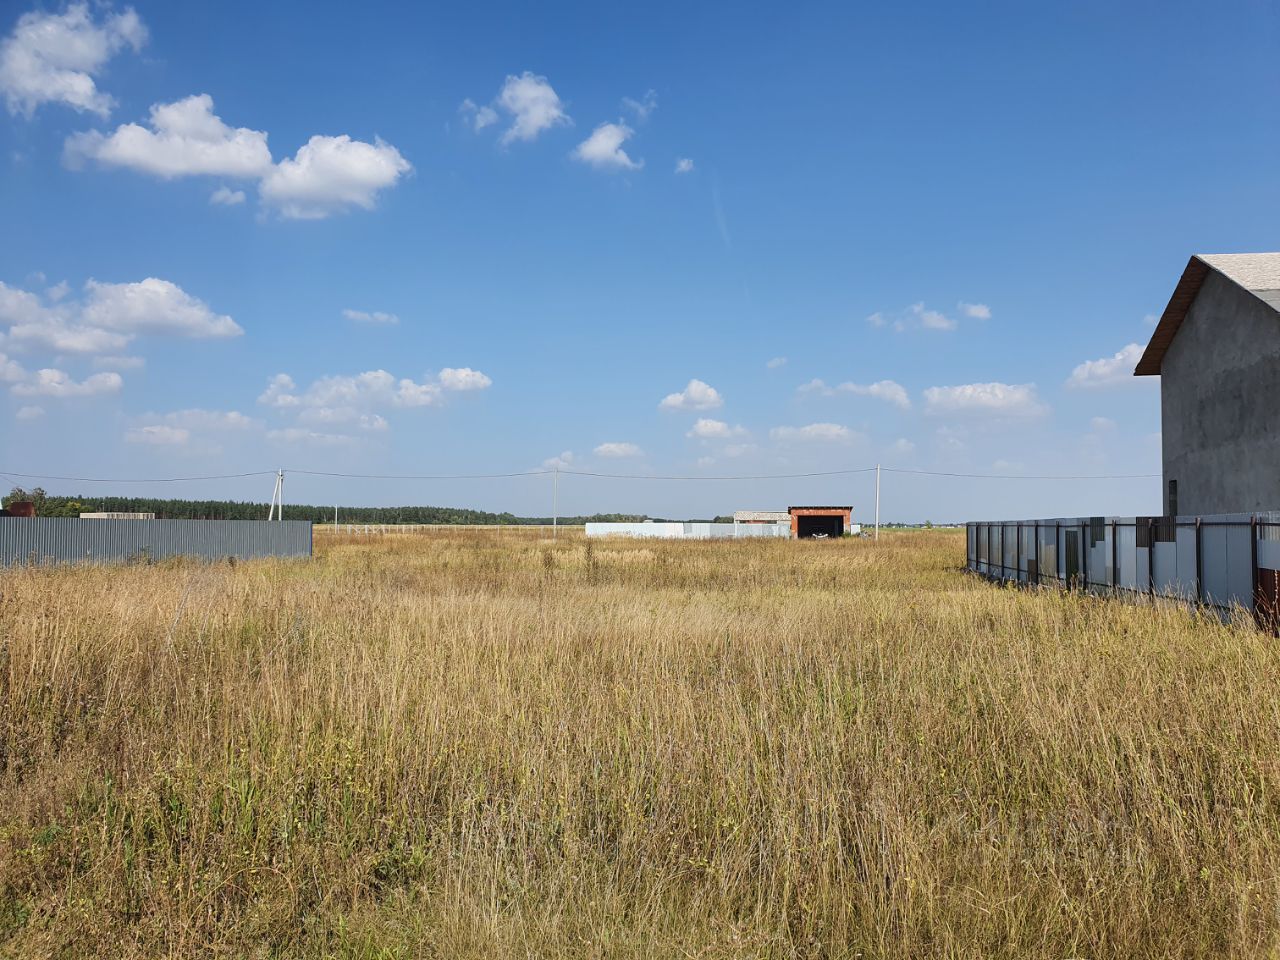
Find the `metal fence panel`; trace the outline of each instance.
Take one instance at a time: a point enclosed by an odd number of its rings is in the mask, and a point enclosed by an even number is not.
[[[281,557],[310,557],[312,553],[312,524],[308,521],[130,520],[32,517],[28,518],[0,518],[0,566],[25,563],[108,562],[141,559],[159,560],[180,555],[205,559]]]

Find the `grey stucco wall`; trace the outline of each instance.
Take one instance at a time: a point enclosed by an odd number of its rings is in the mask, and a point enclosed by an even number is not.
[[[1211,270],[1164,358],[1161,367],[1161,385],[1164,510],[1169,513],[1169,479],[1177,480],[1179,515],[1203,515],[1280,509],[1280,315],[1251,294]]]

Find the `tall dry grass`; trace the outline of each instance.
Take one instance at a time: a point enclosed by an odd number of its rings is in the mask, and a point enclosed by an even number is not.
[[[410,537],[333,537],[313,562],[11,570],[0,574],[0,956],[670,957],[1253,956],[1275,953],[1280,899],[1280,667],[1274,638],[1175,609],[995,587],[960,573],[964,540],[952,533],[899,534],[871,542],[613,543],[443,533]]]

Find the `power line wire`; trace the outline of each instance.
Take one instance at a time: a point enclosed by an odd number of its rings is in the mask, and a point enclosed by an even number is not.
[[[53,480],[69,482],[133,484],[138,483],[171,483],[235,479],[274,475],[276,471],[257,471],[235,474],[183,477],[149,478],[100,478],[34,474],[0,471],[0,475],[8,479],[24,479]]]
[[[1161,474],[1125,475],[1023,475],[959,473],[884,467],[883,473],[910,474],[941,477],[985,479],[1085,481],[1094,480],[1114,480],[1159,479]]]

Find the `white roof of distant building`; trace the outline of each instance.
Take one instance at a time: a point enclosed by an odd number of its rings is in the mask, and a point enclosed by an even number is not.
[[[734,522],[775,522],[790,521],[790,513],[783,511],[759,511],[741,510],[734,513]]]

